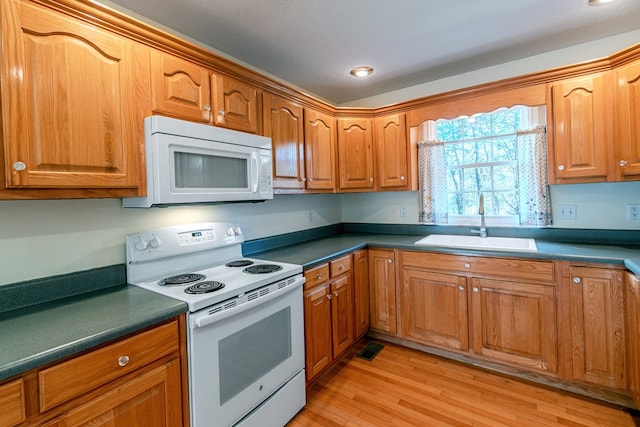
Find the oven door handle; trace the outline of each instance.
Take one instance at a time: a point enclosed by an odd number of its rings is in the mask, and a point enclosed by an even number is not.
[[[258,306],[292,291],[302,286],[305,281],[304,277],[296,278],[296,281],[287,286],[243,304],[218,312],[212,314],[208,313],[200,315],[196,315],[192,317],[192,325],[195,327],[203,327],[210,324],[235,315]]]

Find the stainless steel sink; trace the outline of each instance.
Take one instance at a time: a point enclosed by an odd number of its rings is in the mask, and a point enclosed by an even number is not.
[[[501,250],[508,251],[537,252],[537,247],[534,239],[526,238],[487,237],[457,235],[431,234],[415,242],[416,245],[427,246],[462,248],[480,250]]]

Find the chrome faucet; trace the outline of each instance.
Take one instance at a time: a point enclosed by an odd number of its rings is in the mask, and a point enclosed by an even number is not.
[[[481,193],[479,201],[479,209],[478,213],[480,216],[481,221],[479,230],[471,230],[471,233],[476,233],[477,235],[478,233],[481,238],[485,238],[487,237],[487,233],[485,221],[484,204],[483,196]]]

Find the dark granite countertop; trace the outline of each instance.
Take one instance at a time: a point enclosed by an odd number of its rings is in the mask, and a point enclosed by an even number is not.
[[[125,285],[124,266],[120,265],[0,287],[0,381],[164,321],[187,311],[187,304],[140,288]],[[413,243],[428,234],[348,232],[341,231],[339,227],[330,227],[328,234],[326,230],[313,230],[266,239],[273,242],[256,242],[245,255],[301,265],[306,268],[364,247],[380,247],[431,251],[480,256],[506,256],[527,258],[573,260],[587,262],[621,264],[636,274],[640,274],[640,247],[632,245],[564,243],[535,238],[539,249],[537,253],[498,251],[485,251],[417,246]],[[48,299],[40,300],[33,295],[44,289]]]
[[[538,251],[534,252],[494,251],[420,246],[413,244],[426,235],[347,233],[268,250],[252,254],[252,256],[277,261],[299,264],[306,268],[323,262],[340,255],[365,247],[383,247],[480,256],[504,256],[524,258],[566,260],[601,263],[622,264],[636,274],[640,274],[640,248],[600,244],[564,243],[547,241],[536,239]]]
[[[122,284],[67,297],[52,301],[8,311],[0,314],[0,381],[88,349],[161,322],[186,312],[187,306],[182,302],[139,288]]]

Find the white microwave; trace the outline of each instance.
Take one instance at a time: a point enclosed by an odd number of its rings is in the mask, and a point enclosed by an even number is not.
[[[251,201],[262,201],[273,198],[271,139],[267,137],[160,116],[151,116],[144,119],[147,192],[146,197],[123,198],[123,207],[142,207]]]

